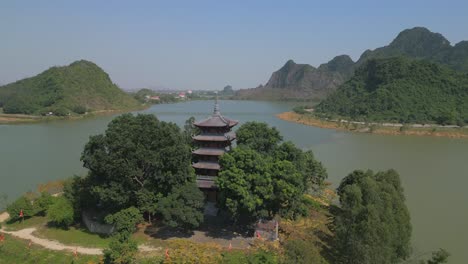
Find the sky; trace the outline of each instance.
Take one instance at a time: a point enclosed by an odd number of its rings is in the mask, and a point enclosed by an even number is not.
[[[273,1],[205,1],[201,0],[185,1],[172,0],[162,1],[46,1],[16,1],[0,0],[0,85],[36,75],[52,66],[65,65],[81,59],[93,61],[108,73],[113,81],[124,89],[151,88],[219,90],[229,84],[235,89],[256,87],[267,82],[272,72],[280,68],[287,60],[292,59],[297,63],[306,63],[317,66],[328,61],[338,54],[349,54],[355,61],[367,49],[372,49],[389,44],[401,30],[418,26],[423,26],[446,37],[453,44],[468,39],[468,1],[422,1],[418,0],[366,1]]]

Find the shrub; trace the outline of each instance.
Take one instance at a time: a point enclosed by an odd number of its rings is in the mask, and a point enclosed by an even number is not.
[[[46,215],[47,211],[49,208],[54,202],[54,197],[52,196],[47,192],[42,192],[39,198],[34,201],[35,214]]]
[[[11,221],[16,221],[20,219],[20,213],[22,209],[24,217],[31,217],[35,215],[35,209],[33,205],[32,200],[25,197],[26,196],[22,196],[16,200],[11,204],[7,206],[7,212],[9,213]]]
[[[70,201],[64,197],[58,197],[55,201],[49,208],[47,212],[47,215],[50,221],[54,224],[58,226],[67,227],[73,223],[74,217],[74,212],[73,207]]]
[[[86,107],[81,105],[79,105],[74,107],[73,106],[73,110],[72,108],[73,112],[75,112],[77,114],[85,114],[86,112]]]
[[[319,264],[320,263],[325,263],[325,261],[320,254],[319,251],[312,241],[296,240],[289,240],[284,243],[285,253],[284,258],[282,263],[287,264],[315,263]]]
[[[112,241],[109,244],[109,248],[104,250],[105,263],[111,264],[126,264],[135,263],[136,259],[136,254],[138,250],[137,243],[132,240],[121,240],[117,237],[114,237]]]
[[[124,239],[128,238],[135,232],[137,224],[143,221],[142,213],[135,207],[129,207],[131,208],[124,209],[114,214],[106,216],[105,221],[106,223],[114,225],[117,232]]]

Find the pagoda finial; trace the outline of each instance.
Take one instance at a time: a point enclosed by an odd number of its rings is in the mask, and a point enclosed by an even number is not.
[[[215,103],[214,108],[214,113],[212,114],[216,115],[220,115],[220,112],[218,100],[218,92],[216,91]]]

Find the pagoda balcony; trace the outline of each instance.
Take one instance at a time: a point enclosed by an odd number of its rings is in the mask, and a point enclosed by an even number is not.
[[[220,165],[216,162],[207,162],[202,161],[192,164],[192,167],[196,169],[201,169],[216,170],[220,170]]]
[[[193,137],[194,140],[199,141],[213,141],[220,142],[227,141],[231,141],[236,139],[236,134],[232,132],[231,133],[227,133],[223,135],[217,134],[204,134],[198,135]]]
[[[226,153],[228,151],[224,148],[202,148],[204,147],[196,149],[191,153],[198,155],[216,156],[220,156]]]

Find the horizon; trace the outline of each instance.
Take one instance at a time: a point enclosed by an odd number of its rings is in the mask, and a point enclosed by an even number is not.
[[[454,1],[450,3],[419,1],[408,3],[401,1],[380,4],[369,1],[346,3],[313,3],[299,0],[294,7],[289,3],[262,1],[251,3],[221,3],[213,1],[195,2],[174,1],[169,3],[144,1],[136,3],[113,2],[111,6],[90,1],[75,3],[22,1],[0,4],[0,15],[7,23],[0,23],[0,34],[5,38],[0,47],[0,84],[6,84],[38,74],[53,66],[63,66],[82,59],[94,62],[110,75],[111,79],[123,89],[130,90],[141,88],[183,90],[222,90],[225,85],[232,85],[233,89],[252,88],[267,82],[271,74],[291,59],[300,64],[309,64],[315,67],[327,62],[336,56],[346,54],[356,61],[364,51],[387,45],[403,30],[416,27],[424,27],[433,32],[442,34],[453,45],[468,38],[468,33],[464,28],[468,21],[465,11],[468,10],[468,3]]]

